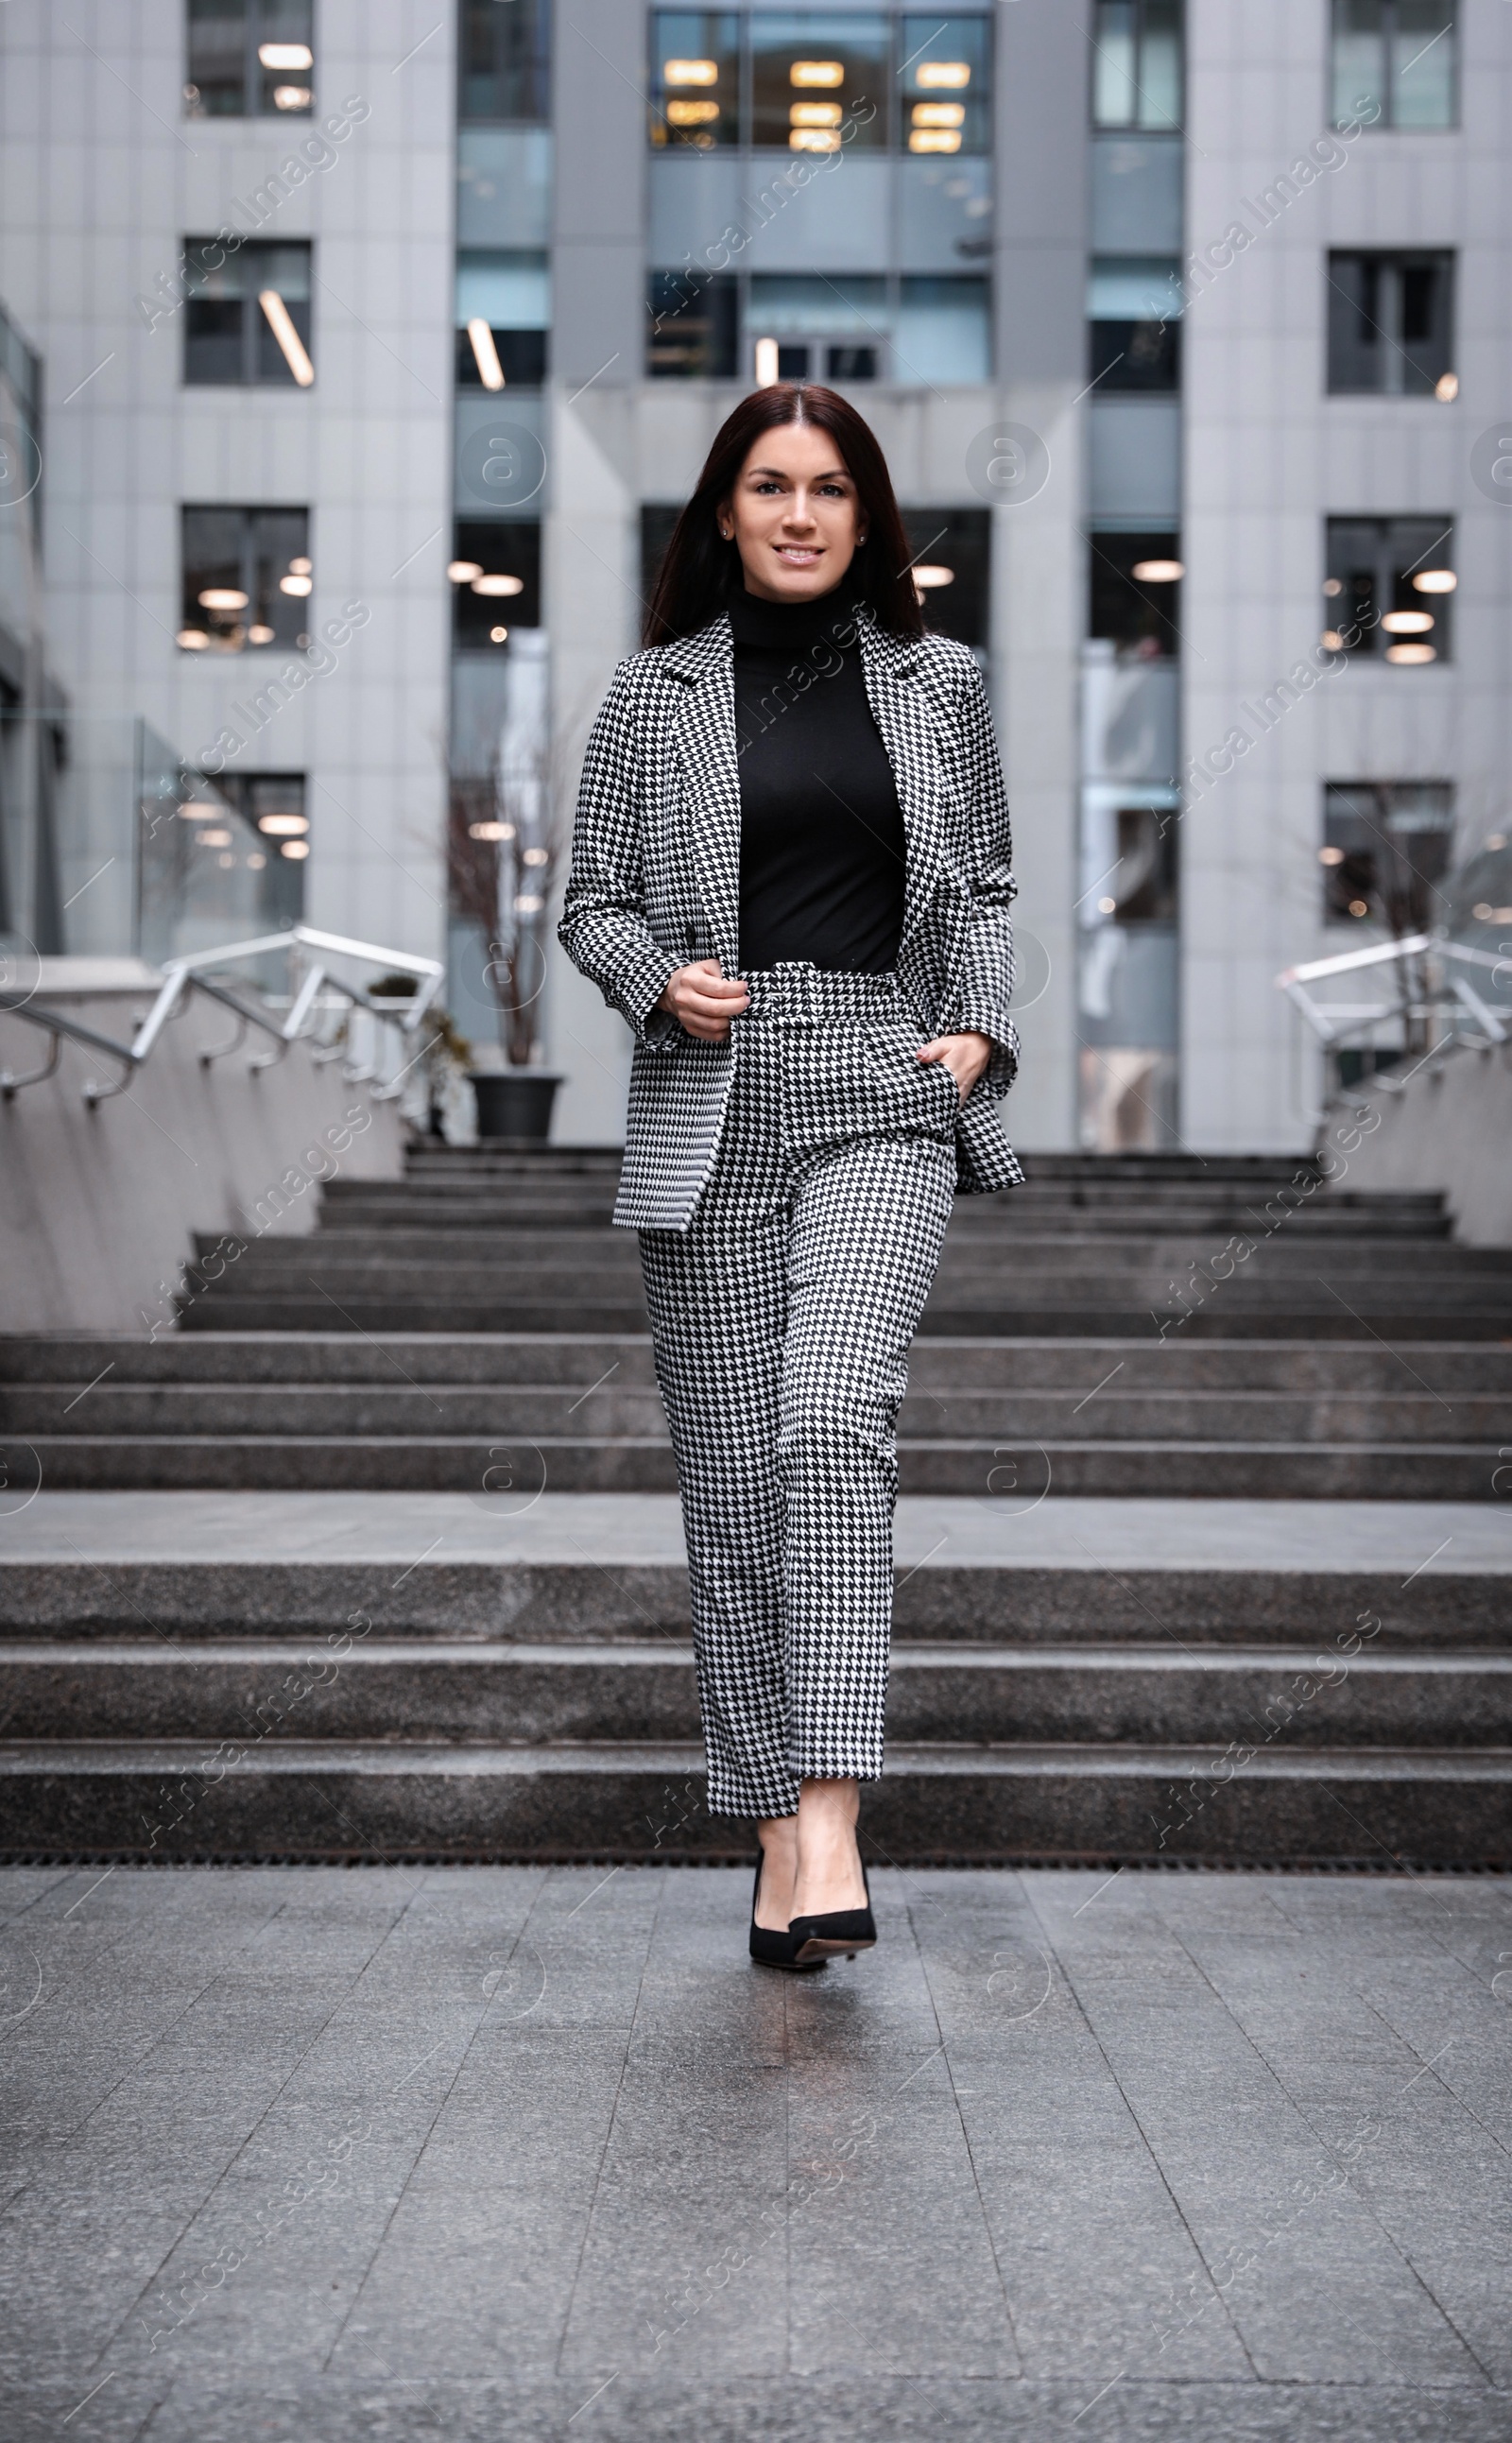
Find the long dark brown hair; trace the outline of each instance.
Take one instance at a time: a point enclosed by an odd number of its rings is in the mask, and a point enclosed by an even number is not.
[[[846,578],[854,597],[869,608],[880,627],[897,636],[922,635],[923,621],[910,566],[912,557],[883,453],[868,424],[842,396],[823,386],[784,381],[749,394],[731,413],[714,439],[693,494],[677,520],[658,575],[644,624],[644,644],[655,647],[696,633],[713,621],[726,607],[727,586],[738,580],[738,548],[719,536],[715,510],[729,495],[752,448],[765,432],[786,425],[812,424],[831,436],[856,487],[866,542],[857,549]]]

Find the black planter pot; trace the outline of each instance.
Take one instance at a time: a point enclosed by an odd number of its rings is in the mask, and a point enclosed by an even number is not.
[[[548,1139],[555,1091],[562,1080],[558,1075],[524,1070],[469,1074],[476,1103],[479,1139],[517,1139],[544,1143]]]

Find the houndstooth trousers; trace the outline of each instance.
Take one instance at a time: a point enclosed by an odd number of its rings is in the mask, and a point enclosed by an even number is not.
[[[881,1772],[892,1606],[896,1413],[906,1387],[908,1351],[934,1274],[955,1188],[958,1087],[947,1069],[913,1057],[924,1038],[894,977],[826,972],[796,961],[745,975],[751,1004],[732,1020],[733,1072],[720,1144],[688,1228],[638,1232],[657,1375],[678,1468],[711,1811],[748,1818],[793,1814],[802,1776],[876,1778]]]

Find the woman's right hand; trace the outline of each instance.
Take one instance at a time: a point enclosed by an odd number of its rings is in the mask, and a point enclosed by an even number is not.
[[[723,1041],[728,1038],[730,1018],[747,1008],[749,998],[747,986],[740,980],[725,980],[718,957],[711,957],[682,967],[673,972],[655,1006],[675,1016],[689,1035],[707,1041]]]

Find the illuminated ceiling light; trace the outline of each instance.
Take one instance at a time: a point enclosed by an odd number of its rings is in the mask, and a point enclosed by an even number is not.
[[[1502,851],[1506,845],[1506,836],[1500,832],[1488,836],[1484,845],[1486,853],[1494,853]]]
[[[938,564],[915,565],[912,572],[916,588],[921,591],[943,587],[954,582],[955,572],[950,568]]]
[[[959,128],[965,123],[965,106],[958,102],[916,102],[912,107],[911,118],[913,127],[949,128]]]
[[[183,802],[177,810],[181,818],[198,820],[216,820],[224,816],[224,807],[218,802],[200,799]]]
[[[529,914],[539,912],[545,903],[540,893],[530,891],[517,893],[514,900],[514,910],[521,914]]]
[[[1491,904],[1484,901],[1475,904],[1472,912],[1475,919],[1482,922],[1492,921],[1495,912]]]
[[[1342,580],[1332,577],[1325,580],[1322,591],[1327,598],[1334,598],[1339,596],[1343,590]]]
[[[1431,644],[1418,642],[1394,644],[1387,648],[1386,658],[1388,662],[1399,665],[1412,665],[1429,663],[1437,658],[1436,650]]]
[[[548,851],[540,847],[532,847],[524,851],[522,862],[527,867],[538,867],[548,863]]]
[[[768,387],[777,383],[780,377],[779,343],[775,337],[757,338],[754,354],[755,380],[757,388]]]
[[[292,574],[308,576],[312,573],[313,561],[307,557],[297,557],[290,560],[289,567]]]
[[[1447,569],[1431,569],[1417,573],[1412,579],[1414,590],[1429,594],[1450,594],[1457,588],[1457,576],[1453,571]]]
[[[201,591],[197,598],[200,607],[212,611],[233,611],[246,609],[249,599],[247,593],[239,589],[212,587]]]
[[[248,855],[246,862],[249,870],[260,871],[265,870],[267,863],[267,858],[262,853],[254,851]]]
[[[249,642],[255,646],[265,646],[273,642],[275,638],[275,632],[272,627],[263,623],[255,623],[249,627],[248,633]]]
[[[663,79],[668,85],[711,86],[717,84],[719,77],[718,63],[710,59],[667,59],[663,64]]]
[[[1460,385],[1458,376],[1450,371],[1440,376],[1435,385],[1434,395],[1441,403],[1452,403],[1458,398]]]
[[[675,126],[692,126],[709,124],[721,117],[721,106],[716,100],[682,100],[673,99],[666,105],[666,115],[670,123]]]
[[[510,829],[504,822],[496,820],[487,820],[469,824],[469,836],[474,840],[489,842],[500,842],[510,836]]]
[[[304,815],[291,813],[269,813],[259,817],[257,827],[261,833],[273,836],[300,836],[308,832],[309,820]]]
[[[969,84],[971,74],[970,64],[955,61],[920,62],[914,71],[914,81],[920,90],[963,90]]]
[[[506,385],[506,378],[498,355],[491,328],[484,317],[473,317],[468,321],[467,328],[479,376],[485,388],[492,392],[501,391]]]
[[[468,583],[483,574],[482,564],[475,561],[464,560],[454,560],[449,563],[446,573],[449,579],[454,583]]]
[[[217,860],[218,866],[223,869],[230,869],[234,868],[236,861],[233,854],[227,852],[221,854]]]
[[[519,596],[524,590],[524,579],[517,576],[505,574],[485,574],[470,580],[470,590],[476,595],[487,597],[503,597]]]
[[[797,88],[836,88],[843,84],[845,72],[842,62],[817,60],[799,60],[792,63],[790,68],[790,83]]]
[[[175,642],[181,649],[194,652],[207,649],[211,640],[204,631],[187,628],[177,632]]]
[[[1355,918],[1361,918],[1369,915],[1369,907],[1368,902],[1362,899],[1356,898],[1351,900],[1349,904],[1349,913]]]
[[[296,383],[304,388],[313,384],[315,377],[313,365],[282,298],[276,290],[269,288],[259,293],[259,303]]]
[[[789,148],[797,152],[828,153],[839,152],[842,138],[837,129],[793,127],[789,134]]]
[[[1320,641],[1325,650],[1337,652],[1343,650],[1343,640],[1339,632],[1333,630],[1325,630],[1322,634]]]
[[[282,856],[290,860],[299,861],[307,858],[310,853],[310,846],[306,839],[289,839],[283,843],[280,853]]]
[[[1435,625],[1433,615],[1417,611],[1394,611],[1384,615],[1381,624],[1386,632],[1395,634],[1423,634]]]
[[[1321,848],[1318,853],[1319,861],[1326,867],[1337,867],[1344,862],[1344,850],[1333,845]]]
[[[205,830],[197,835],[195,845],[218,849],[228,847],[231,839],[231,832],[223,828],[214,828]]]
[[[1131,574],[1135,580],[1146,583],[1171,583],[1179,581],[1185,575],[1184,563],[1174,559],[1148,559],[1134,563]]]
[[[313,581],[311,576],[289,573],[281,578],[279,581],[280,591],[287,596],[302,598],[306,597],[311,594]]]
[[[309,87],[291,85],[279,85],[272,90],[275,108],[282,111],[297,111],[309,108],[313,99],[312,91]]]
[[[839,125],[843,117],[842,106],[837,102],[798,101],[790,105],[790,122],[792,126],[805,128],[832,128]]]
[[[913,127],[909,133],[908,147],[913,154],[939,154],[950,155],[961,151],[962,138],[958,131],[932,128]]]
[[[507,642],[508,637],[508,629],[505,626],[495,626],[490,628],[489,634],[490,642],[497,644],[503,644]]]
[[[1099,912],[1108,915],[1114,914],[1116,909],[1116,900],[1111,896],[1103,896],[1098,899],[1097,906]]]
[[[259,46],[258,56],[261,66],[269,70],[310,70],[313,66],[313,52],[306,44],[267,42]]]

